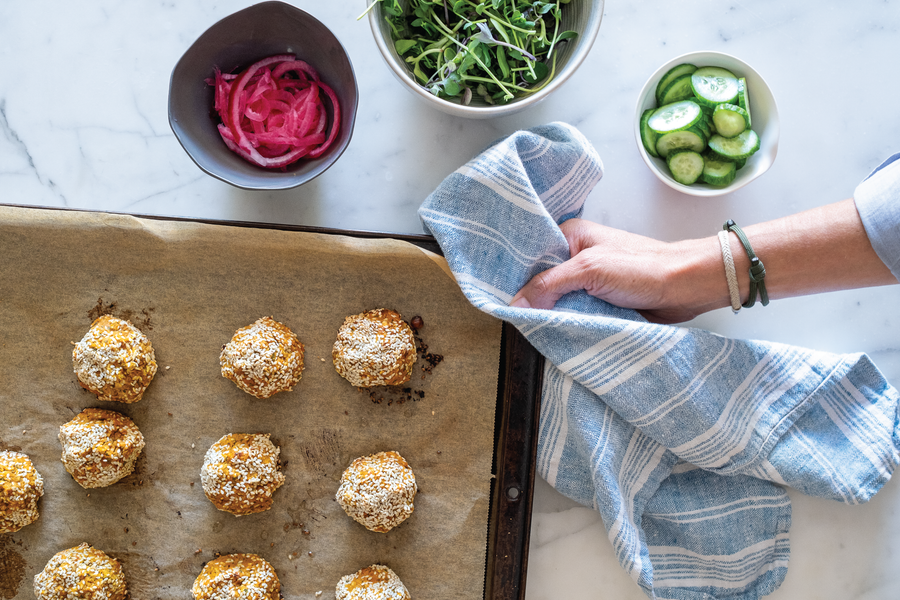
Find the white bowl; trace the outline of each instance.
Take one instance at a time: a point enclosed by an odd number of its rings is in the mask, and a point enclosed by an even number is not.
[[[743,187],[766,172],[774,162],[777,153],[780,127],[776,102],[769,87],[761,75],[747,63],[731,55],[713,51],[697,51],[678,56],[660,67],[646,82],[639,95],[636,105],[634,121],[634,135],[641,156],[650,169],[663,183],[677,191],[694,196],[711,197],[727,194]],[[737,77],[746,77],[753,131],[760,137],[760,149],[748,159],[744,167],[738,170],[734,181],[727,186],[718,187],[699,182],[692,185],[684,185],[674,180],[669,172],[664,159],[651,156],[646,150],[642,142],[640,132],[640,118],[644,111],[657,105],[655,94],[657,85],[662,76],[672,68],[680,63],[690,63],[698,67],[711,66],[721,67],[732,71]]]
[[[504,105],[490,105],[475,97],[469,105],[437,97],[419,84],[415,79],[408,65],[395,49],[390,26],[385,20],[381,1],[369,13],[369,21],[375,42],[387,65],[393,74],[409,91],[432,107],[454,116],[478,119],[483,119],[511,115],[536,104],[558,89],[575,71],[588,55],[598,35],[604,8],[604,0],[581,0],[565,4],[562,10],[561,31],[570,30],[578,32],[577,38],[568,42],[557,55],[556,73],[551,81],[538,92],[517,98]],[[367,7],[373,0],[366,0]]]

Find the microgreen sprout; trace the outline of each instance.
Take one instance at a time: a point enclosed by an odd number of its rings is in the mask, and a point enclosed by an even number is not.
[[[514,45],[496,40],[488,27],[484,22],[475,24],[479,27],[479,33],[471,38],[485,44],[501,45],[518,51],[523,55],[532,61],[537,61],[536,57],[529,53],[525,50]]]
[[[503,104],[518,96],[534,93],[548,84],[556,72],[556,62],[559,45],[578,36],[575,31],[561,31],[561,7],[571,0],[373,0],[360,19],[380,3],[381,15],[388,23],[396,51],[408,63],[417,82],[434,94],[443,98],[455,98],[467,105],[476,94],[489,104]]]

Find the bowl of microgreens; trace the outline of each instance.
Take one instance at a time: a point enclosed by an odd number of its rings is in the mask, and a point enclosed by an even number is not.
[[[366,0],[370,25],[377,45],[390,70],[407,89],[433,107],[452,115],[471,118],[490,118],[512,114],[539,102],[561,86],[583,62],[597,37],[603,13],[604,0]]]

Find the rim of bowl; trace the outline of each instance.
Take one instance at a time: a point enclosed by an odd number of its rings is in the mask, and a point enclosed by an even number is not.
[[[637,97],[633,130],[640,155],[647,166],[659,180],[671,188],[685,194],[701,197],[714,197],[733,192],[749,184],[767,171],[776,158],[779,140],[780,126],[776,101],[767,82],[752,66],[742,59],[726,53],[717,51],[693,51],[676,57],[659,67],[647,80]],[[673,67],[684,62],[704,62],[703,66],[722,66],[738,72],[748,80],[748,93],[751,98],[751,107],[754,117],[753,129],[760,137],[760,150],[749,159],[748,163],[731,184],[723,187],[715,187],[702,183],[687,185],[676,182],[665,170],[665,160],[648,155],[640,136],[640,117],[645,109],[656,104],[655,89],[660,77]],[[716,60],[735,63],[738,67],[710,62]],[[740,177],[742,171],[749,166],[753,160],[753,168]],[[766,107],[763,118],[756,118],[760,111],[762,106]],[[763,120],[763,126],[758,130],[757,123]]]
[[[177,140],[193,163],[208,175],[238,188],[253,191],[272,191],[293,189],[311,181],[326,171],[337,162],[349,146],[354,132],[359,99],[358,84],[354,68],[348,52],[334,32],[309,12],[279,0],[266,0],[226,15],[209,26],[188,46],[176,62],[170,75],[167,112],[169,124]],[[194,142],[178,121],[177,115],[173,115],[173,89],[176,76],[191,50],[202,47],[213,30],[222,26],[228,21],[245,16],[249,13],[265,12],[272,10],[284,10],[314,22],[320,28],[329,33],[345,56],[352,81],[352,106],[341,105],[342,115],[346,115],[346,127],[342,116],[342,128],[346,130],[346,139],[323,157],[316,160],[318,164],[302,174],[290,171],[269,170],[247,163],[254,171],[259,170],[258,176],[241,173],[234,175],[214,171],[219,163],[209,163],[196,156],[190,147],[201,145]],[[241,158],[235,155],[236,160],[246,162]]]
[[[381,33],[378,6],[369,11],[368,17],[374,40],[385,62],[393,73],[409,91],[435,108],[451,115],[479,119],[511,115],[538,103],[568,80],[588,56],[597,38],[603,15],[605,0],[590,0],[591,8],[590,16],[580,41],[584,41],[575,47],[564,68],[541,90],[529,96],[504,105],[492,106],[467,106],[447,101],[432,94],[412,80],[410,71],[402,64],[392,46],[388,46],[386,37]],[[366,0],[366,7],[373,0]]]

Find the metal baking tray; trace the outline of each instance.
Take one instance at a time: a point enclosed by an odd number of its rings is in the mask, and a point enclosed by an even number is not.
[[[495,419],[490,508],[486,534],[487,545],[484,590],[484,600],[524,600],[530,533],[543,359],[528,341],[510,324],[504,323],[502,327],[496,415]],[[123,214],[149,220],[193,222],[217,225],[315,233],[375,239],[386,238],[405,241],[440,255],[442,250],[432,236],[423,234],[408,234],[315,227],[296,225],[175,217],[106,211],[92,211],[55,207],[41,207],[0,203],[4,206],[31,209]]]

